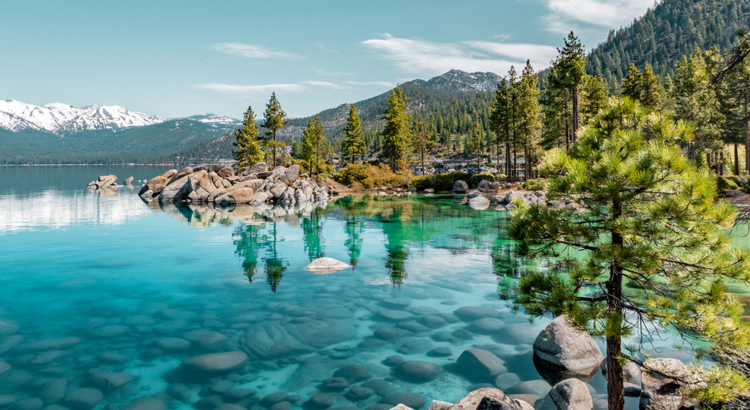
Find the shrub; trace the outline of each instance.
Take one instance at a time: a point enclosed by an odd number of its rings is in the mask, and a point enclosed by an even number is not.
[[[433,187],[432,176],[417,176],[412,179],[409,186],[416,188],[421,191],[422,190]]]
[[[521,186],[522,189],[532,191],[544,191],[545,189],[546,179],[542,178],[536,179],[530,179],[524,182]]]
[[[736,178],[727,177],[721,176],[717,176],[717,187],[719,191],[723,191],[734,190],[739,188]]]
[[[451,191],[456,180],[467,180],[469,176],[461,170],[452,172],[435,175],[433,180],[434,188],[438,191]]]
[[[362,187],[366,189],[371,189],[375,187],[392,185],[401,186],[408,185],[411,175],[407,173],[395,173],[388,167],[384,165],[375,165],[368,163],[363,164],[351,164],[346,167],[339,170],[332,178],[341,184]]]
[[[490,182],[495,182],[495,177],[493,174],[487,173],[479,173],[481,174],[476,174],[470,177],[468,181],[467,182],[470,188],[476,188],[478,185],[482,180],[486,180]]]

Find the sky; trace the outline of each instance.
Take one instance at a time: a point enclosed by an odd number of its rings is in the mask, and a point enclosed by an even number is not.
[[[400,0],[358,1],[354,0],[194,1],[0,1],[0,99],[12,99],[38,105],[61,101],[77,107],[89,105],[117,105],[149,114],[174,118],[211,112],[240,119],[249,105],[260,116],[273,91],[290,117],[303,117],[345,103],[353,103],[385,92],[397,84],[417,78],[428,79],[454,68],[470,72],[489,71],[503,76],[512,65],[521,66],[528,58],[537,71],[548,66],[571,29],[579,36],[588,51],[607,38],[608,31],[626,26],[654,5],[654,0]]]

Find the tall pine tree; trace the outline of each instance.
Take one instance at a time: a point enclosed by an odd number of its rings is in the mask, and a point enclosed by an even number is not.
[[[351,105],[346,125],[343,130],[345,136],[342,142],[342,150],[345,157],[348,157],[350,162],[354,162],[356,157],[361,157],[364,155],[366,147],[363,137],[363,133],[360,119],[353,104]]]
[[[315,176],[316,180],[318,180],[325,163],[326,157],[326,143],[324,126],[321,121],[318,113],[316,116],[308,120],[307,128],[303,130],[303,137],[302,141],[303,147],[303,158],[309,171],[311,176]]]
[[[238,167],[244,167],[253,165],[263,160],[263,151],[258,139],[259,133],[252,108],[249,106],[244,116],[242,127],[232,132],[236,138],[236,142],[232,143],[238,150],[232,150],[232,155],[238,162]]]
[[[394,171],[402,170],[407,167],[407,156],[409,151],[410,129],[411,116],[407,114],[405,97],[401,87],[397,86],[390,95],[383,118],[386,122],[385,127],[382,133],[383,139],[383,145],[381,154],[381,158],[387,161]]]
[[[277,148],[281,148],[285,147],[285,143],[277,141],[277,132],[283,128],[289,121],[286,117],[286,113],[282,110],[281,106],[276,97],[275,92],[273,92],[270,100],[266,107],[264,115],[264,123],[263,127],[269,130],[265,134],[264,144],[263,148],[272,152],[272,159],[274,168],[277,164]]]

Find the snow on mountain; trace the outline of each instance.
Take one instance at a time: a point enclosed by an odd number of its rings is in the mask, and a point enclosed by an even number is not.
[[[62,103],[49,103],[42,107],[13,100],[0,100],[0,127],[15,131],[19,131],[29,128],[49,131],[55,133],[69,133],[87,130],[111,129],[150,125],[162,122],[167,118],[135,112],[119,106],[102,106],[94,105],[78,108]]]
[[[453,69],[439,76],[434,77],[426,82],[427,86],[437,91],[448,92],[487,92],[494,91],[502,78],[496,74],[489,72],[484,73],[480,72],[470,73]]]
[[[195,116],[186,117],[184,118],[190,120],[199,121],[208,124],[212,124],[224,126],[235,126],[242,122],[240,120],[225,116],[209,113],[208,114],[194,115]]]

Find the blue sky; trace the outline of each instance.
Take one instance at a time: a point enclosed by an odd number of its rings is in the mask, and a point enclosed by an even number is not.
[[[589,49],[605,39],[609,30],[627,25],[653,5],[653,0],[524,0],[337,1],[153,1],[4,1],[0,3],[0,99],[13,99],[38,105],[62,101],[78,107],[93,104],[119,105],[144,113],[175,117],[211,112],[240,118],[249,104],[260,114],[273,90],[290,116],[302,117],[348,102],[355,102],[384,92],[396,84],[416,78],[427,79],[454,68],[470,71],[491,71],[503,75],[511,64],[519,65],[529,58],[537,69],[547,67],[566,33],[573,29]]]

